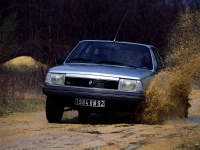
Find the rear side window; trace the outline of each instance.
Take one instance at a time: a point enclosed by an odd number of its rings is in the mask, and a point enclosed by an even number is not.
[[[156,48],[152,47],[151,49],[153,52],[155,56],[157,62],[158,68],[163,68],[164,66],[161,58],[159,53],[158,52]]]

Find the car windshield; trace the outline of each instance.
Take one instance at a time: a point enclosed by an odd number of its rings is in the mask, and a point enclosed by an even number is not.
[[[150,51],[148,47],[141,45],[129,43],[121,43],[115,42],[89,41],[83,41],[78,44],[78,45],[70,55],[66,61],[66,63],[90,63],[105,64],[123,66],[131,67],[136,68],[152,69],[152,61]]]

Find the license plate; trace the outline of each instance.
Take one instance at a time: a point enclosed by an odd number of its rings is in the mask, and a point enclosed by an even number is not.
[[[96,107],[105,107],[105,100],[101,100],[87,99],[79,98],[75,98],[75,105],[85,106]]]

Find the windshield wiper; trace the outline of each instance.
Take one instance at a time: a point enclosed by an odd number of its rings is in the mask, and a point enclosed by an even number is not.
[[[73,58],[69,60],[71,61],[75,61],[78,60],[76,61],[88,62],[99,63],[97,64],[101,63],[90,59],[82,58]]]
[[[135,66],[124,63],[113,61],[100,61],[100,63],[111,64],[120,65],[129,67],[136,68]]]
[[[100,61],[100,63],[110,64],[123,65],[123,63],[114,61]]]

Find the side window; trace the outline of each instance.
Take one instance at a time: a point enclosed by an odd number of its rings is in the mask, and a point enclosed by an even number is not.
[[[157,62],[158,68],[163,68],[164,66],[160,56],[158,52],[155,48],[151,48],[155,56]]]

